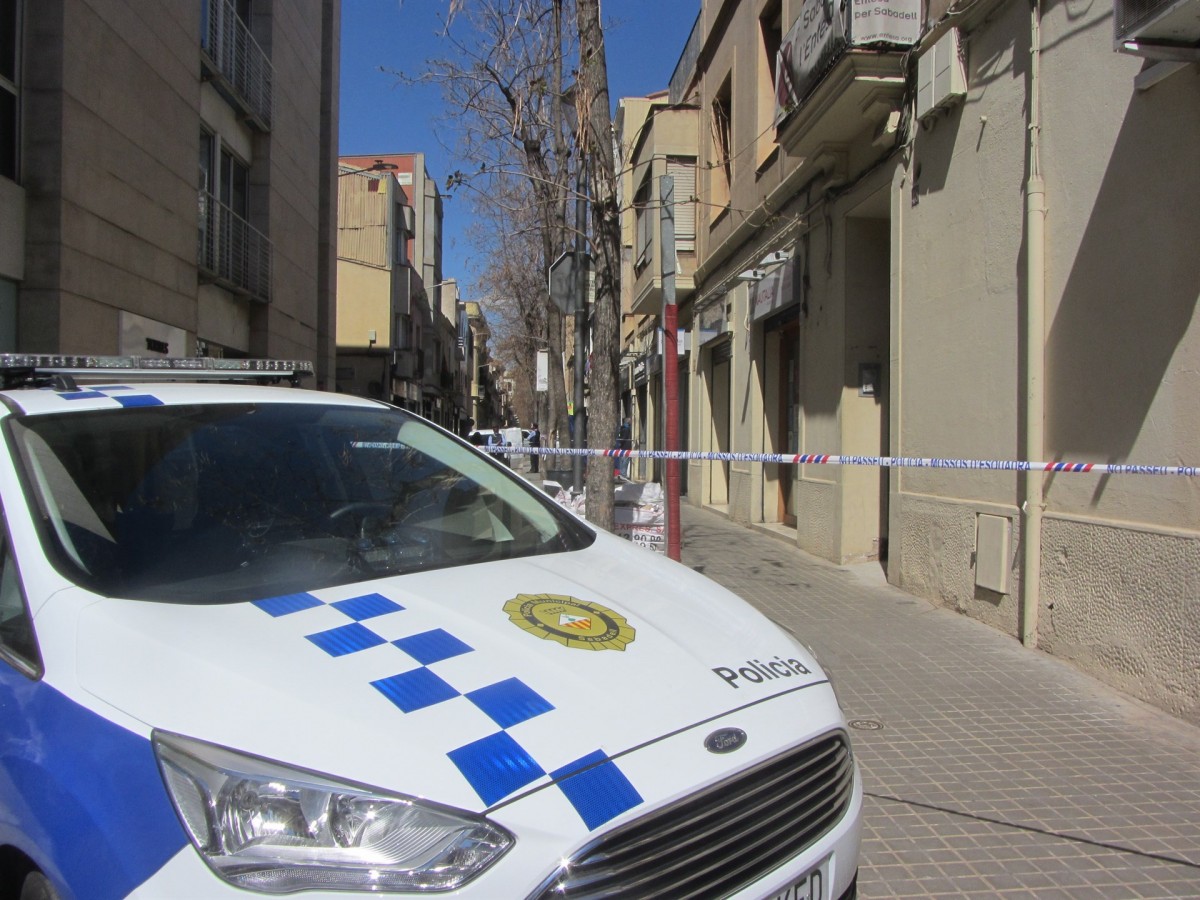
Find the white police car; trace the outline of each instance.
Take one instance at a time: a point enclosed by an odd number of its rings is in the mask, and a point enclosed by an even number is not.
[[[0,895],[44,898],[211,897],[298,892],[340,898],[348,892],[487,897],[721,897],[837,898],[853,896],[860,839],[861,787],[841,713],[826,677],[806,649],[734,596],[690,570],[593,530],[478,450],[421,419],[378,402],[288,387],[216,383],[236,373],[291,378],[284,362],[153,361],[163,379],[140,383],[150,361],[0,356],[7,389],[0,393],[0,493],[5,521],[0,577]],[[173,381],[182,372],[209,383]]]

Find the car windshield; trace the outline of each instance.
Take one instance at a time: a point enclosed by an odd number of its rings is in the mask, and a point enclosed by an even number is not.
[[[46,416],[15,417],[8,420],[39,509],[48,553],[70,579],[103,595],[191,603],[248,600],[417,571],[579,549],[594,538],[580,522],[499,465],[421,419],[398,410],[292,403],[284,404],[164,406]]]

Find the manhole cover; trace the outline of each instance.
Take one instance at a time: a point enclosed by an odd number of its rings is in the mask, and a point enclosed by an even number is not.
[[[848,721],[849,727],[859,730],[870,731],[880,730],[884,727],[882,722],[871,719],[854,719]]]

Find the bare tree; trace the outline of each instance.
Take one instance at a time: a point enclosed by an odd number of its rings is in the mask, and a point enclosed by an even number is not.
[[[613,447],[618,423],[618,375],[620,344],[620,226],[604,36],[600,19],[599,0],[577,0],[576,8],[580,50],[576,97],[582,127],[579,134],[582,151],[588,161],[592,216],[592,252],[595,268],[595,306],[593,310],[588,434],[592,446]],[[614,525],[614,499],[613,466],[608,458],[592,458],[587,472],[587,516],[590,521],[612,531]]]
[[[402,79],[439,84],[448,110],[445,125],[457,137],[457,156],[479,162],[477,169],[455,171],[448,180],[447,189],[469,197],[474,210],[492,209],[498,237],[536,222],[542,256],[537,267],[541,277],[536,295],[545,311],[540,317],[519,310],[510,320],[524,330],[528,342],[547,347],[552,360],[563,359],[563,324],[561,312],[550,303],[545,275],[550,265],[571,243],[567,216],[574,159],[574,138],[564,77],[574,56],[574,32],[569,28],[572,0],[457,0],[450,4],[443,36],[450,55],[427,61],[424,73]],[[552,365],[546,408],[540,415],[544,432],[566,434],[566,393],[562,368]],[[492,281],[492,307],[509,300],[523,305],[528,298],[498,290],[506,280],[499,273]],[[516,195],[507,188],[514,173],[524,178],[525,189]],[[500,252],[489,265],[499,265]]]
[[[546,303],[542,253],[541,226],[531,209],[521,206],[522,178],[496,179],[497,186],[507,201],[494,191],[488,203],[480,204],[469,230],[473,245],[489,259],[476,284],[481,303],[487,314],[491,336],[489,347],[492,356],[501,360],[515,385],[514,410],[523,425],[544,421],[545,410],[539,408],[539,399],[535,390],[537,352],[547,348],[548,315],[551,307]]]
[[[620,323],[620,230],[605,47],[598,0],[450,0],[444,37],[453,52],[450,57],[428,61],[425,73],[409,80],[439,83],[450,114],[447,119],[458,132],[458,155],[478,161],[478,170],[453,172],[447,188],[471,194],[476,210],[488,205],[505,213],[505,223],[514,228],[534,217],[541,237],[541,274],[573,243],[570,183],[586,158],[592,212],[590,245],[596,277],[592,322],[588,414],[588,435],[592,447],[610,447],[617,430]],[[497,292],[492,302],[516,302],[515,314],[507,318],[531,341],[537,326],[553,360],[561,360],[564,341],[563,317],[542,289],[545,315],[540,322],[515,299],[521,290],[498,268],[488,285]],[[612,467],[607,459],[595,459],[587,466],[588,519],[611,530],[614,524]],[[541,417],[544,430],[565,434],[566,393],[562,370],[552,365],[548,411]],[[515,205],[513,195],[500,187],[504,177],[518,171],[528,184],[524,203]],[[576,59],[573,86],[564,81]],[[574,102],[574,130],[566,101]],[[573,13],[575,32],[568,27]]]

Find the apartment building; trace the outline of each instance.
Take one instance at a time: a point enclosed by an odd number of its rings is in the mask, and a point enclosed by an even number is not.
[[[7,350],[78,353],[295,357],[313,360],[322,386],[331,374],[333,358],[333,196],[337,119],[339,0],[300,0],[287,4],[262,0],[201,0],[153,7],[105,2],[7,0],[0,35],[0,343]]]
[[[470,399],[469,416],[475,430],[482,430],[494,424],[507,425],[506,411],[509,405],[509,399],[503,392],[503,385],[491,362],[488,347],[490,332],[485,313],[478,302],[468,301],[466,305],[467,325],[466,350],[468,382],[468,394]]]
[[[407,408],[421,410],[424,369],[423,330],[432,319],[428,296],[409,257],[415,230],[415,213],[404,188],[382,161],[363,168],[339,163],[338,186],[337,307],[336,323],[337,351],[336,389],[341,392],[387,400]]]
[[[836,563],[879,561],[892,584],[982,620],[1184,718],[1200,722],[1200,606],[1200,480],[1185,474],[1018,471],[1016,461],[1173,466],[1200,465],[1200,255],[1200,207],[1184,200],[1200,193],[1200,66],[1197,2],[1136,4],[1123,0],[1082,8],[993,0],[863,0],[840,8],[810,0],[705,0],[662,109],[694,120],[696,260],[678,318],[688,332],[684,402],[690,449],[748,454],[808,454],[908,460],[893,466],[698,460],[688,463],[687,501],[772,532]],[[650,273],[636,273],[632,312],[659,316]],[[653,113],[635,142],[651,146],[670,120]]]
[[[648,447],[661,446],[666,430],[663,397],[665,355],[660,319],[665,296],[672,296],[677,307],[686,306],[693,291],[696,265],[696,108],[685,103],[672,104],[666,91],[644,98],[624,98],[619,101],[615,125],[621,150],[621,207],[628,210],[622,221],[622,331],[624,348],[619,379],[622,386],[621,419],[629,419],[639,444]],[[687,449],[687,359],[689,331],[681,332],[676,361],[681,397],[680,449]],[[664,254],[662,220],[664,178],[670,178],[674,251]],[[634,478],[661,482],[665,476],[661,460],[633,460],[629,471]]]
[[[455,279],[442,276],[443,202],[421,152],[375,156],[344,156],[339,159],[337,358],[337,388],[341,391],[380,398],[415,411],[451,430],[461,431],[470,412],[466,350],[468,317]]]

